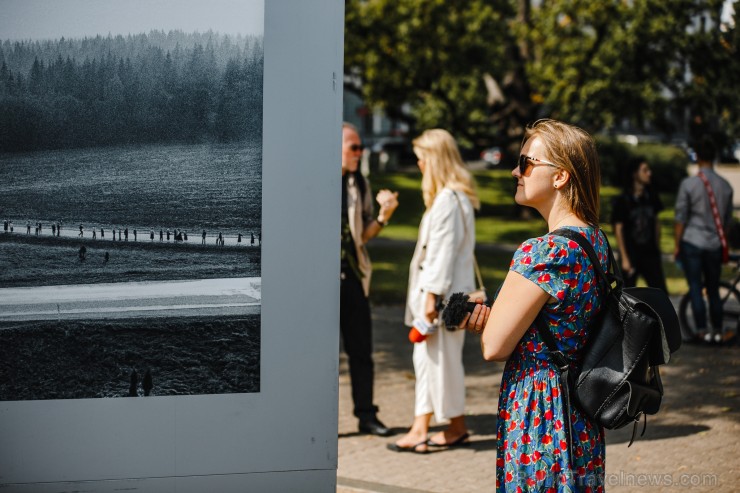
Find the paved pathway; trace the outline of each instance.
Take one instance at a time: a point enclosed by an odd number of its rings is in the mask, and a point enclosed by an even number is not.
[[[684,345],[662,372],[666,394],[661,411],[657,416],[649,417],[646,435],[627,448],[632,428],[607,432],[607,492],[691,492],[740,491],[740,347],[701,347]],[[476,337],[467,335],[464,353],[467,393],[467,422],[472,434],[471,447],[420,455],[408,453],[400,454],[386,450],[385,445],[393,439],[358,434],[356,420],[353,416],[346,356],[340,357],[338,493],[372,492],[393,493],[465,493],[494,491],[496,448],[495,434],[497,398],[503,364],[483,362]],[[376,402],[380,408],[380,419],[401,434],[411,423],[413,411],[414,381],[410,344],[407,339],[407,329],[402,325],[403,308],[399,306],[375,307],[373,315],[376,371]]]

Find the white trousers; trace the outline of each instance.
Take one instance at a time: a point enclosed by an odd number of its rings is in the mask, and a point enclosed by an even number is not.
[[[413,361],[416,379],[415,392],[415,416],[434,413],[436,422],[442,422],[463,415],[465,410],[465,393],[464,370],[462,356],[465,334],[464,330],[447,331],[444,327],[440,327],[437,332],[422,342],[414,344]]]

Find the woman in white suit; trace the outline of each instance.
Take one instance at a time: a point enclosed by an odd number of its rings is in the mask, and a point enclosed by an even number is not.
[[[438,300],[448,298],[452,292],[469,292],[475,289],[474,266],[475,227],[474,212],[480,205],[471,175],[465,168],[454,138],[446,130],[434,129],[425,132],[412,142],[422,176],[422,189],[426,210],[421,221],[417,243],[410,267],[405,323],[411,327],[416,319],[432,326],[436,325],[439,314],[437,308]],[[416,378],[414,420],[409,432],[387,447],[393,451],[423,453],[434,447],[450,447],[467,444],[469,436],[464,419],[465,391],[462,352],[464,341],[464,330],[449,331],[441,327],[421,342],[414,344],[413,359]],[[431,437],[427,436],[432,415],[438,423],[449,422],[447,428]]]

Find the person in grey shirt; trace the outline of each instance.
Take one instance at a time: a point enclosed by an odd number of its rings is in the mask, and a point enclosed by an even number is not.
[[[685,178],[680,184],[675,205],[675,245],[674,258],[682,262],[688,285],[694,319],[698,333],[693,334],[693,338],[718,343],[722,341],[722,325],[723,311],[719,293],[719,283],[723,259],[722,244],[707,190],[700,175],[704,176],[712,189],[721,226],[726,238],[732,215],[733,191],[731,185],[715,172],[713,164],[716,154],[716,149],[710,138],[704,137],[698,143],[696,150],[699,170],[697,176]],[[701,294],[705,287],[708,295],[711,331],[707,324],[707,311]]]

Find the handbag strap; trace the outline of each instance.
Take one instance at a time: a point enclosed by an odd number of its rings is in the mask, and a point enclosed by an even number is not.
[[[485,290],[485,287],[483,283],[482,277],[475,253],[473,250],[473,261],[475,274],[479,290]],[[468,232],[464,215],[461,201],[457,194],[457,191],[452,190],[453,194],[458,203],[459,208],[462,218],[462,222],[464,230],[464,235],[467,237]]]
[[[728,259],[728,246],[726,236],[722,225],[718,208],[716,201],[715,195],[707,177],[704,175],[703,171],[700,170],[697,175],[703,183],[707,193],[716,229],[721,243],[723,259],[723,263],[727,263]]]

